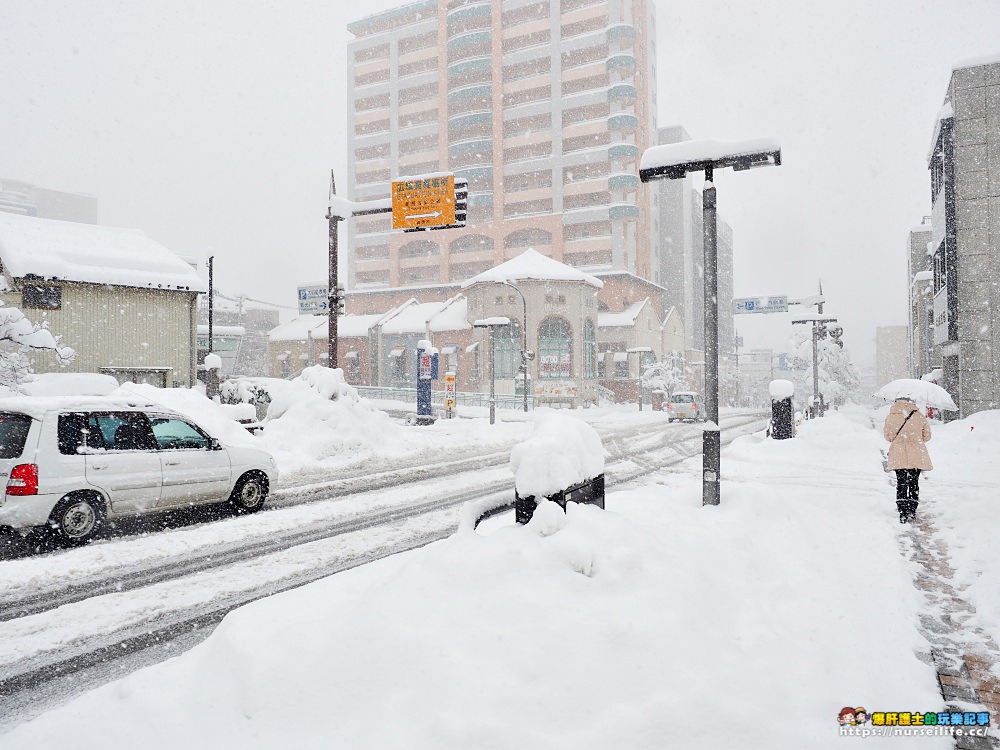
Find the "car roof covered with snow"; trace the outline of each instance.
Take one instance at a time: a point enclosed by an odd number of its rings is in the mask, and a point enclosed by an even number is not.
[[[155,409],[157,412],[173,414],[173,410],[159,405],[147,399],[131,398],[88,396],[83,397],[61,396],[36,397],[31,396],[14,396],[0,399],[0,412],[12,412],[26,414],[36,419],[41,419],[47,414],[58,412],[81,411],[122,411]]]

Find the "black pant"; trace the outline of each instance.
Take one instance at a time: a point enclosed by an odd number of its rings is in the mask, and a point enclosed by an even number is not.
[[[919,481],[920,469],[896,469],[897,506],[899,513],[911,516],[915,514],[919,500]]]

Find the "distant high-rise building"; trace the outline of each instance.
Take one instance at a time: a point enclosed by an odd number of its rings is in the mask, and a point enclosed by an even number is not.
[[[348,286],[355,289],[440,284],[465,280],[532,247],[564,263],[593,271],[625,271],[655,282],[650,191],[640,190],[637,162],[642,151],[656,143],[655,11],[652,0],[421,0],[347,24],[355,39],[348,45],[349,151],[348,196],[359,201],[388,198],[392,178],[448,171],[469,181],[468,227],[415,233],[392,233],[389,215],[363,217],[349,221]]]
[[[908,326],[876,326],[876,356],[875,373],[877,382],[880,387],[894,380],[907,377],[908,373]]]
[[[686,348],[704,350],[704,250],[702,193],[694,187],[692,176],[675,180],[659,180],[653,184],[655,193],[654,244],[652,249],[654,281],[667,289],[666,304],[681,312],[686,333]],[[733,231],[721,216],[717,216],[717,229],[719,324],[719,352],[722,357],[735,357],[735,340],[733,314],[734,283],[733,266]],[[671,126],[658,129],[658,144],[663,145],[692,140],[682,126]]]
[[[50,190],[20,181],[0,178],[0,211],[28,216],[93,224],[97,224],[97,200],[94,196]]]

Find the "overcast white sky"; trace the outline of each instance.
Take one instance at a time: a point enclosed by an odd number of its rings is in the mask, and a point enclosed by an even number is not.
[[[294,306],[296,285],[326,280],[326,204],[330,168],[346,186],[346,22],[402,4],[393,0],[264,2],[260,0],[75,0],[0,0],[0,86],[5,104],[0,124],[0,177],[97,196],[101,224],[137,227],[181,255],[214,256],[218,288]],[[693,137],[732,139],[775,137],[783,144],[783,167],[717,176],[719,207],[736,232],[736,295],[811,294],[821,277],[831,313],[841,316],[846,342],[860,365],[874,360],[874,327],[905,323],[905,235],[930,209],[925,156],[953,63],[967,58],[1000,53],[1000,0],[842,0],[833,4],[790,0],[658,0],[659,124],[683,123]],[[791,327],[785,315],[738,317],[747,346],[780,346]]]

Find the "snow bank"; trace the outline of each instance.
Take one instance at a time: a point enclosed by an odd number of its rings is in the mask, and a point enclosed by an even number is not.
[[[644,487],[608,494],[608,511],[570,503],[565,512],[543,501],[529,525],[500,527],[490,535],[467,533],[250,604],[230,614],[209,639],[188,653],[105,686],[3,735],[4,750],[70,745],[81,750],[237,747],[248,750],[280,747],[437,750],[540,748],[544,750],[702,748],[842,750],[836,712],[846,704],[881,711],[940,709],[942,703],[933,669],[913,656],[926,645],[915,631],[918,594],[897,543],[894,502],[877,458],[881,440],[867,413],[840,411],[804,425],[798,440],[774,442],[755,435],[739,439],[723,454],[722,506],[702,508],[700,472],[673,472]],[[881,747],[912,748],[913,737],[883,738]],[[951,748],[950,739],[925,737],[920,747]],[[816,467],[829,463],[838,457],[819,483]]]
[[[300,376],[277,387],[267,384],[271,400],[260,439],[261,445],[274,454],[282,471],[298,469],[311,464],[347,454],[366,455],[406,452],[406,434],[403,428],[377,409],[344,380],[342,370],[313,365],[304,369]]]
[[[988,542],[989,535],[1000,523],[1000,506],[997,501],[1000,485],[996,472],[997,448],[1000,443],[1000,411],[990,410],[942,425],[932,422],[932,439],[928,446],[935,468],[933,472],[921,475],[921,506],[935,514],[935,522],[948,546],[957,575],[956,586],[977,610],[975,623],[989,632],[995,642],[1000,642],[1000,589],[996,586],[1000,576],[1000,546]]]
[[[515,476],[515,488],[520,496],[547,497],[568,487],[596,477],[604,471],[604,450],[599,436],[593,427],[578,419],[551,412],[538,412],[531,437],[511,451],[510,466]]]

